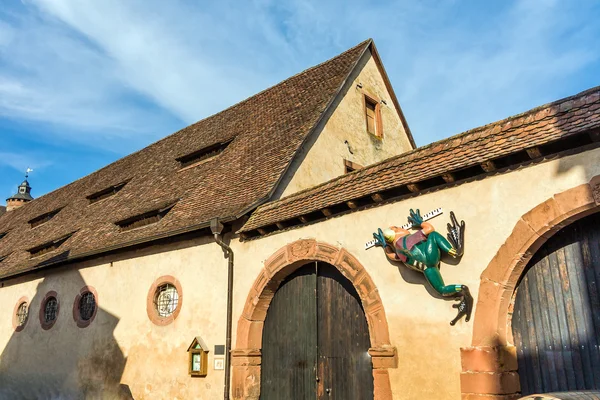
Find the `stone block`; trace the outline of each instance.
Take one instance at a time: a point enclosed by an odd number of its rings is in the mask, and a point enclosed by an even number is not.
[[[513,394],[520,391],[519,375],[515,372],[503,372],[499,373],[491,372],[462,372],[460,377],[462,393],[491,394],[497,394],[501,395],[508,394]]]

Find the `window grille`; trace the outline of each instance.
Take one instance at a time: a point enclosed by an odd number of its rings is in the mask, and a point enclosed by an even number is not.
[[[23,326],[25,323],[27,319],[28,315],[28,302],[24,302],[19,305],[19,306],[16,313],[18,326]]]
[[[44,309],[44,319],[45,323],[51,323],[55,321],[57,317],[58,309],[58,302],[56,298],[54,297],[50,297],[46,302]]]
[[[167,317],[172,315],[177,308],[178,305],[179,295],[175,286],[167,283],[162,285],[157,288],[155,295],[154,302],[155,308],[157,312],[160,317]]]
[[[96,307],[96,301],[93,293],[89,292],[85,292],[81,297],[79,303],[79,310],[80,316],[82,320],[87,321],[91,319],[94,314]]]

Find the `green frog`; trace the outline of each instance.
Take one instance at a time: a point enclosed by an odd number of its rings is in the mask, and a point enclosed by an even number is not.
[[[437,232],[431,224],[423,221],[419,208],[415,211],[411,208],[408,223],[418,230],[413,233],[406,229],[393,226],[383,230],[379,229],[373,236],[376,240],[376,245],[381,246],[389,259],[393,261],[400,261],[410,268],[423,273],[426,279],[439,294],[445,297],[456,297],[460,301],[452,306],[458,310],[457,316],[449,323],[453,325],[464,316],[467,323],[470,319],[473,303],[473,299],[467,286],[460,284],[445,284],[440,272],[440,264],[442,253],[446,253],[454,258],[461,258],[464,252],[464,241],[465,221],[458,222],[454,213],[450,212],[451,223],[447,224],[448,231],[447,238]]]

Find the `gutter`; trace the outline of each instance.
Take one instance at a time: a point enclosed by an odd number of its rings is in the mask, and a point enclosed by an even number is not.
[[[233,284],[234,262],[234,254],[232,249],[221,240],[221,233],[223,230],[223,225],[218,218],[215,218],[210,221],[211,232],[213,233],[215,241],[223,250],[227,254],[228,262],[228,276],[227,299],[227,311],[226,334],[225,359],[225,371],[224,394],[224,400],[229,400],[231,373],[231,347],[232,325],[232,306]]]

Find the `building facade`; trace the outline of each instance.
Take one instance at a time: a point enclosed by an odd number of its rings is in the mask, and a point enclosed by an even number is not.
[[[600,389],[593,367],[599,362],[598,343],[596,276],[600,280],[600,148],[600,89],[594,89],[417,149],[372,40],[352,49],[71,184],[0,215],[0,297],[6,306],[0,313],[0,398],[53,398],[217,399],[227,394],[234,399],[332,398],[343,399],[513,399],[536,392]],[[464,255],[420,268],[387,258],[381,246],[364,249],[377,230],[405,224],[411,210],[431,211],[442,207],[442,214],[427,221],[445,238],[451,210],[464,223]],[[451,305],[461,298],[441,296],[426,279],[425,268],[439,269],[446,283],[468,287],[474,303],[469,322],[464,316],[450,326],[458,310]]]

